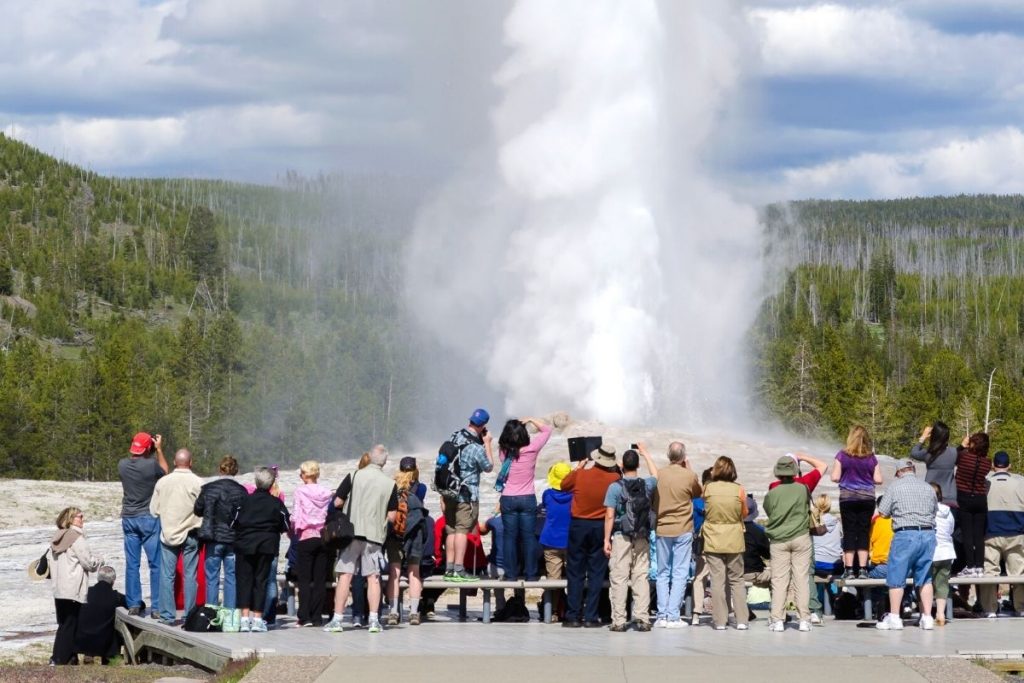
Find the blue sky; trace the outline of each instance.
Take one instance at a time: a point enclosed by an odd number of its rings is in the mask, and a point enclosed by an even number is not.
[[[301,0],[0,0],[0,130],[75,162],[103,172],[128,175],[180,175],[270,181],[285,171],[373,170],[443,176],[463,164],[490,135],[489,113],[500,96],[491,78],[506,56],[500,36],[507,3],[445,0],[434,3],[308,2]],[[889,197],[967,192],[1024,192],[1024,3],[1019,0],[862,0],[826,3],[783,0],[754,0],[736,4],[733,38],[742,45],[741,79],[701,152],[705,166],[737,194],[753,201],[810,197]]]

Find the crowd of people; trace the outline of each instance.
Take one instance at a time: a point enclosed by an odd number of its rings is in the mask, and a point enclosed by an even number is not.
[[[275,619],[281,537],[288,536],[287,571],[298,587],[297,624],[333,632],[366,625],[371,634],[402,623],[400,580],[406,579],[410,606],[406,618],[413,627],[432,616],[439,589],[424,589],[423,579],[435,573],[451,584],[471,583],[484,576],[514,580],[566,579],[566,592],[556,594],[553,618],[567,628],[676,629],[700,625],[709,603],[712,628],[746,630],[755,615],[748,607],[747,590],[770,590],[769,631],[784,632],[794,611],[793,626],[802,632],[822,623],[823,601],[835,598],[816,578],[885,579],[889,606],[875,624],[881,630],[902,630],[906,582],[911,577],[920,629],[943,625],[950,576],[1024,576],[1024,478],[1010,471],[1010,457],[1002,451],[990,457],[987,433],[966,436],[959,448],[949,445],[949,427],[938,421],[925,430],[880,497],[875,492],[884,479],[867,430],[855,425],[831,465],[803,453],[787,454],[774,463],[774,479],[760,505],[743,486],[733,459],[722,455],[698,476],[681,441],[668,444],[666,465],[659,468],[643,443],[632,444],[619,458],[613,445],[601,444],[584,459],[550,466],[539,505],[536,490],[538,459],[553,429],[540,418],[508,419],[494,449],[487,410],[476,409],[465,427],[453,432],[430,467],[444,514],[434,521],[425,503],[429,491],[414,457],[403,458],[394,477],[385,473],[388,449],[374,445],[334,491],[320,483],[319,462],[302,462],[290,512],[279,488],[277,466],[255,467],[251,486],[237,482],[238,460],[228,455],[219,462],[219,477],[205,483],[192,471],[192,454],[181,448],[168,466],[160,435],[137,434],[119,468],[123,489],[122,519],[125,559],[125,595],[113,593],[114,570],[90,552],[78,507],[61,511],[50,550],[58,626],[51,663],[76,662],[78,653],[109,657],[115,642],[99,638],[96,623],[112,626],[117,605],[172,625],[197,602],[199,560],[203,556],[204,602],[240,611],[238,631],[263,633]],[[480,478],[496,469],[500,500],[494,515],[480,519]],[[998,613],[995,585],[977,586],[977,605],[990,617]],[[324,530],[342,519],[350,525],[350,537],[338,552]],[[814,491],[826,474],[838,485],[838,517],[831,497]],[[150,570],[150,603],[143,602],[140,574],[143,553]],[[1024,614],[1024,588],[1013,589],[1013,610]],[[687,594],[694,600],[691,620],[682,618]],[[481,536],[491,534],[491,556],[483,555]],[[88,576],[95,571],[100,581],[90,589]],[[336,580],[332,606],[326,587]]]

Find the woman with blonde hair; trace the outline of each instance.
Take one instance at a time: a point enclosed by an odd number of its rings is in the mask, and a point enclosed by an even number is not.
[[[828,494],[820,494],[813,499],[812,517],[819,528],[823,528],[824,533],[818,536],[813,540],[814,554],[814,572],[825,577],[841,572],[843,567],[842,560],[842,529],[839,519],[831,513],[832,499]]]
[[[831,474],[832,481],[838,483],[840,492],[839,503],[842,531],[842,545],[845,570],[843,574],[844,579],[854,578],[854,559],[859,567],[857,578],[867,578],[868,554],[871,519],[875,508],[875,486],[882,483],[881,471],[867,430],[862,425],[854,425],[849,431],[845,446],[835,457]]]
[[[398,509],[395,523],[390,525],[388,536],[385,542],[385,554],[388,560],[388,592],[391,610],[387,616],[387,625],[394,626],[400,624],[399,596],[400,578],[404,567],[407,576],[410,600],[409,624],[415,626],[421,623],[419,604],[422,593],[422,583],[420,567],[427,543],[426,510],[423,502],[418,494],[420,474],[414,457],[406,456],[400,462],[399,470],[394,477],[398,494]]]
[[[327,552],[322,542],[321,535],[333,497],[333,491],[319,484],[320,468],[318,461],[308,460],[300,464],[300,477],[303,483],[295,490],[293,513],[291,520],[297,548],[297,566],[299,601],[297,619],[300,626],[322,626],[326,594],[327,566]]]
[[[50,661],[51,665],[77,664],[77,654],[74,650],[74,642],[80,608],[86,602],[89,584],[88,574],[97,571],[103,564],[103,559],[92,554],[84,535],[84,513],[78,507],[67,507],[56,518],[57,531],[52,539],[50,548],[53,559],[51,572],[55,605],[58,627],[54,642]]]
[[[721,456],[714,463],[711,473],[711,480],[704,488],[705,516],[701,531],[703,538],[705,560],[710,571],[713,621],[715,630],[726,630],[729,608],[727,590],[735,605],[736,630],[747,630],[749,613],[746,607],[746,590],[744,578],[743,554],[745,550],[744,520],[748,512],[745,489],[736,482],[737,474],[734,462],[728,456]]]

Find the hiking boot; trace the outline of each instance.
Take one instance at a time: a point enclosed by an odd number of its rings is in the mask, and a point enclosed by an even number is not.
[[[650,622],[637,622],[635,625],[636,630],[639,632],[648,632],[652,630],[652,626]]]
[[[337,618],[332,618],[323,628],[323,632],[339,633],[343,632],[343,625],[341,620]]]
[[[627,624],[614,624],[609,627],[609,631],[618,633],[625,632],[628,630]]]
[[[886,613],[882,620],[876,623],[875,627],[879,630],[903,630],[903,623],[901,618],[897,615]]]
[[[400,618],[397,612],[391,612],[386,616],[386,620],[385,622],[387,626],[397,626],[400,622]]]
[[[417,626],[421,624],[421,617],[419,612],[414,612],[409,615],[408,623],[412,626]]]
[[[369,622],[368,633],[373,634],[382,632],[384,630],[379,620],[372,620]]]

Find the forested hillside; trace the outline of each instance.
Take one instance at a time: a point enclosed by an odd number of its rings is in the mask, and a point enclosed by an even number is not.
[[[0,476],[110,479],[135,430],[162,432],[171,448],[187,446],[198,456],[204,473],[222,453],[235,453],[248,466],[264,462],[294,463],[306,458],[336,459],[358,454],[374,441],[399,442],[415,377],[398,303],[400,238],[418,201],[417,189],[388,177],[285,177],[277,188],[191,180],[109,179],[58,161],[0,134],[0,397]]]
[[[1024,245],[1024,196],[964,196],[956,197],[861,202],[813,201],[767,207],[763,212],[771,258],[782,278],[764,304],[752,339],[759,362],[759,391],[765,410],[796,431],[843,438],[851,421],[863,422],[874,435],[879,452],[899,454],[907,450],[925,424],[940,418],[958,435],[988,428],[995,449],[1005,449],[1020,460],[1024,441]]]

